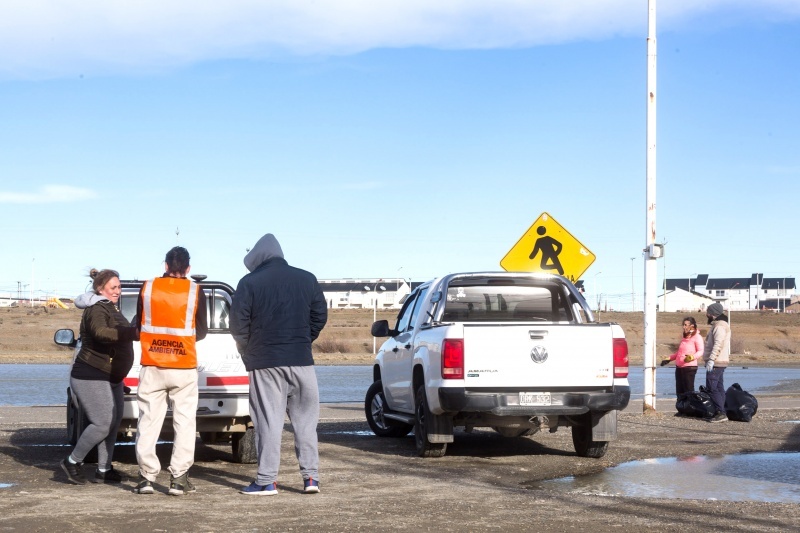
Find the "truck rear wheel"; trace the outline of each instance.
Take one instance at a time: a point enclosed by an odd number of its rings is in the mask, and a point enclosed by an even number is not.
[[[587,422],[572,426],[572,438],[575,449],[577,455],[583,457],[596,458],[600,458],[604,456],[608,447],[608,441],[598,441],[592,440],[592,428],[590,422]]]
[[[244,433],[232,433],[231,440],[232,451],[234,462],[246,464],[251,464],[256,463],[258,458],[255,440],[255,431],[253,427],[248,427]]]
[[[74,398],[70,388],[68,386],[67,391],[66,416],[67,439],[70,445],[75,446],[80,435],[87,425],[84,414],[77,401],[77,398]]]
[[[424,386],[420,386],[417,391],[415,399],[415,423],[414,428],[416,451],[419,457],[442,457],[446,454],[447,443],[431,443],[428,438],[429,430],[432,426],[433,420],[436,415],[431,414],[428,404]]]

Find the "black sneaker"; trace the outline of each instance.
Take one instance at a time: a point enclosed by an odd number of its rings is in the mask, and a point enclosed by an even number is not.
[[[728,421],[727,415],[726,414],[721,412],[717,412],[712,418],[708,419],[708,422],[713,423],[723,422]]]
[[[188,475],[188,471],[182,475],[177,477],[171,476],[170,481],[169,494],[177,496],[184,495],[196,492],[196,488],[190,481]]]
[[[82,463],[75,464],[71,462],[66,458],[60,462],[60,467],[66,474],[69,481],[75,484],[82,485],[86,483],[86,479],[82,472]]]
[[[90,480],[95,483],[120,483],[123,478],[119,472],[112,468],[108,471],[102,472],[100,470],[96,470],[94,477]]]
[[[133,490],[134,493],[141,494],[154,494],[154,489],[151,482],[145,478],[140,474],[138,483]]]

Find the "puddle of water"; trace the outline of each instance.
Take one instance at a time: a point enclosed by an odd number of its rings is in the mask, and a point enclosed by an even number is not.
[[[374,436],[374,432],[366,430],[362,430],[360,431],[344,431],[324,432],[320,432],[320,434],[331,435],[343,435],[366,436]]]
[[[7,488],[11,487],[13,484],[7,483],[0,483],[0,489]]]
[[[723,456],[700,456],[652,459],[621,464],[598,474],[545,481],[534,485],[542,488],[556,489],[576,493],[597,495],[654,498],[745,501],[800,503],[800,453],[758,453]]]
[[[24,447],[72,447],[71,444],[56,443],[52,444],[24,444],[20,446]],[[135,441],[126,441],[124,442],[116,442],[114,446],[135,446]],[[158,440],[156,444],[172,444],[174,441],[168,441]]]

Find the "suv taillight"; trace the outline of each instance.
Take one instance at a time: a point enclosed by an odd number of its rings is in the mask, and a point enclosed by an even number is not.
[[[464,348],[463,339],[446,339],[443,341],[442,358],[442,379],[464,379]]]
[[[629,371],[628,348],[626,339],[622,338],[615,338],[613,341],[613,350],[614,378],[627,378]]]

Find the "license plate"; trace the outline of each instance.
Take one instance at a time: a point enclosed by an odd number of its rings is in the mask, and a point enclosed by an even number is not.
[[[519,392],[519,404],[522,406],[551,406],[551,394],[548,392]]]

